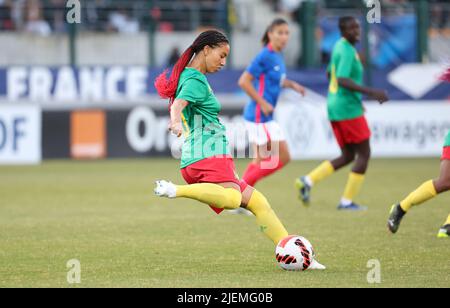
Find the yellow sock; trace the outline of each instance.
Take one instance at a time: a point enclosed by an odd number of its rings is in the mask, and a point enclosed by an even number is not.
[[[247,209],[253,213],[256,217],[257,224],[260,226],[260,230],[270,239],[277,245],[280,240],[288,236],[288,233],[278,218],[265,197],[258,191],[254,190],[247,206]]]
[[[349,176],[347,184],[343,195],[343,199],[345,199],[349,201],[353,201],[360,191],[364,181],[365,177],[365,175],[352,172],[351,172]]]
[[[206,183],[201,183],[199,184],[185,185],[177,186],[176,196],[177,198],[182,197],[193,199],[209,205],[213,206],[217,208],[228,209],[235,209],[240,207],[242,199],[242,194],[235,189],[231,188],[225,188],[221,186],[216,184]]]
[[[325,161],[315,169],[309,174],[308,175],[309,179],[311,180],[313,184],[315,184],[321,181],[334,173],[335,170],[330,161]]]
[[[444,226],[449,225],[450,225],[450,215],[449,215],[446,222],[445,221]]]
[[[435,197],[437,194],[435,187],[432,180],[431,180],[427,182],[426,182],[419,187],[418,189],[413,192],[405,199],[400,203],[401,208],[406,212],[410,210],[412,206],[420,205],[421,204]]]

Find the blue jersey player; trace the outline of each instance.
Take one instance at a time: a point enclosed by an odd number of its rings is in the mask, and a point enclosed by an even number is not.
[[[239,81],[239,86],[247,93],[251,100],[245,107],[244,114],[248,134],[255,158],[249,165],[244,174],[243,179],[251,186],[255,185],[258,181],[280,169],[290,161],[290,155],[287,143],[279,124],[274,121],[273,114],[280,93],[283,88],[290,88],[304,95],[305,91],[304,87],[297,83],[286,78],[286,68],[282,52],[288,43],[290,32],[288,23],[282,19],[275,19],[268,28],[263,38],[264,47],[242,75]]]

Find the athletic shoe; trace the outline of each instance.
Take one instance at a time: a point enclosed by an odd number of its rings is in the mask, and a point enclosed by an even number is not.
[[[254,214],[250,211],[244,208],[240,207],[239,208],[230,210],[227,210],[227,213],[232,214],[239,215],[250,216],[254,216]]]
[[[390,232],[394,234],[398,231],[402,219],[406,213],[401,207],[400,204],[396,204],[391,207],[391,209],[390,214],[387,225]]]
[[[366,211],[368,208],[364,206],[361,206],[357,204],[352,202],[352,203],[348,205],[340,204],[339,204],[337,208],[338,210],[347,211]]]
[[[450,224],[443,226],[439,231],[438,235],[436,236],[439,238],[449,238],[450,236]]]
[[[295,184],[296,189],[297,189],[299,194],[299,198],[303,203],[304,206],[309,206],[310,202],[310,198],[311,186],[307,184],[307,183],[304,176],[300,178],[296,179]]]
[[[312,261],[310,266],[309,266],[308,270],[324,270],[327,268],[324,265],[320,264],[317,260],[313,259],[313,261]]]
[[[159,180],[155,182],[156,186],[154,190],[155,195],[159,196],[160,197],[175,198],[176,196],[176,186],[171,182],[166,181],[162,180]]]

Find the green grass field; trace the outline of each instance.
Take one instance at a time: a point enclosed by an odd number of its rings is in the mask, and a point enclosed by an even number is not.
[[[336,174],[314,189],[312,207],[307,209],[301,206],[293,189],[293,178],[308,171],[318,162],[295,162],[279,173],[260,183],[257,187],[265,194],[291,234],[300,234],[310,239],[318,253],[318,259],[329,268],[323,272],[285,272],[275,264],[273,244],[258,231],[254,218],[227,214],[216,215],[206,206],[191,200],[164,200],[153,196],[153,181],[162,178],[182,183],[177,160],[117,160],[90,162],[48,161],[39,166],[25,167],[0,167],[0,287],[253,287],[450,287],[450,240],[436,238],[436,233],[450,211],[450,194],[440,196],[427,204],[413,210],[405,219],[397,236],[390,235],[385,227],[389,206],[426,180],[435,177],[439,171],[439,159],[395,160],[374,160],[371,164],[366,184],[358,201],[370,207],[369,212],[359,213],[337,212],[335,208],[345,185],[347,170]],[[78,259],[81,263],[81,285],[68,285],[66,262],[71,259]],[[368,284],[367,279],[367,262],[377,258],[381,263],[381,284]],[[240,173],[245,167],[245,160],[236,163]]]

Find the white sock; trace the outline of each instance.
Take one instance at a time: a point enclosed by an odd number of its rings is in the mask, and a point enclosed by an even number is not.
[[[349,200],[345,198],[341,198],[341,202],[340,200],[341,205],[346,206],[348,206],[352,204],[352,200]]]
[[[314,183],[313,182],[309,176],[305,176],[304,179],[307,185],[310,185],[308,186],[313,187]]]

